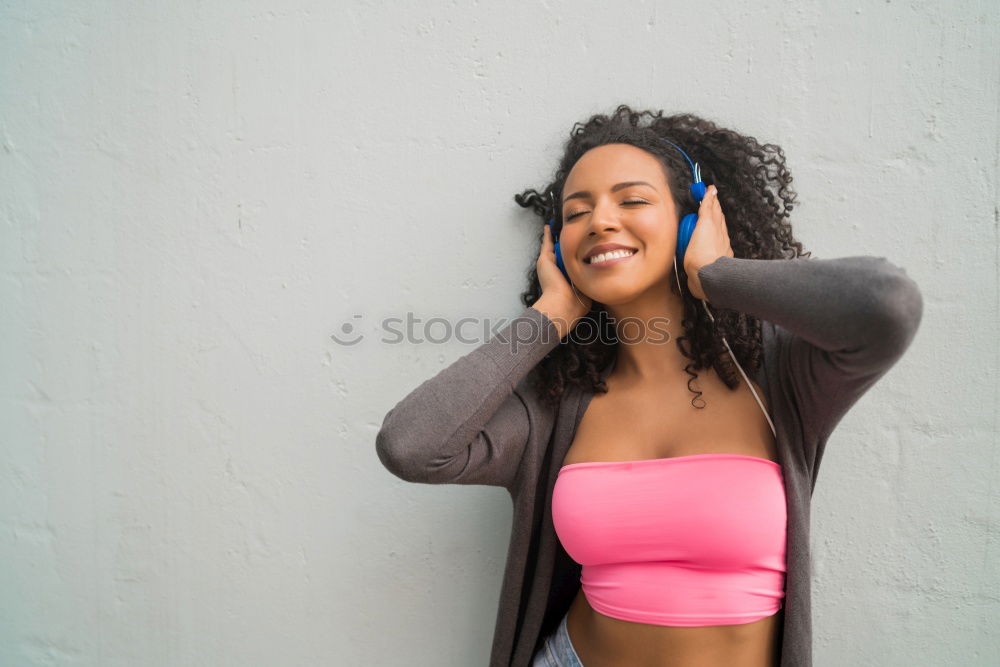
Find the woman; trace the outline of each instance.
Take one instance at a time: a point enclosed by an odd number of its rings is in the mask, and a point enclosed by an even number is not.
[[[403,480],[428,483],[490,484],[506,487],[514,503],[512,533],[494,633],[490,666],[811,666],[809,503],[826,440],[848,409],[897,362],[912,341],[923,313],[920,291],[904,270],[877,256],[813,260],[794,239],[787,218],[795,198],[782,150],[688,114],[668,117],[621,106],[611,116],[597,115],[574,128],[554,180],[541,192],[530,189],[515,199],[547,221],[522,311],[503,331],[416,388],[387,414],[376,441],[381,462]]]

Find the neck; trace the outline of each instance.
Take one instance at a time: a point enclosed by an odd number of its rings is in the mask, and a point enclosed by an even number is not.
[[[685,374],[683,369],[691,361],[680,353],[675,340],[684,333],[682,323],[683,299],[668,288],[669,284],[662,284],[654,289],[648,290],[629,302],[604,306],[615,321],[619,342],[613,375],[623,379],[638,381],[672,379]],[[675,280],[672,274],[668,280]]]

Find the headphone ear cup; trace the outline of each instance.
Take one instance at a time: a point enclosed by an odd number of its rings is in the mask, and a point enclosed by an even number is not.
[[[553,237],[555,258],[558,267],[568,282],[572,285],[572,283],[566,270],[563,261],[560,247],[560,243],[554,229],[554,219],[551,219],[546,222],[550,226],[550,231]]]
[[[554,249],[556,261],[557,265],[567,280],[570,281],[568,273],[565,268],[560,248],[560,244],[557,240],[554,245]]]
[[[691,213],[684,216],[680,222],[677,239],[676,256],[679,265],[683,266],[683,261],[687,248],[696,226],[698,217],[697,214]]]

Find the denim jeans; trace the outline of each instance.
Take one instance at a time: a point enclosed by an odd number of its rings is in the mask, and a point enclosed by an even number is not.
[[[583,667],[581,660],[576,653],[569,636],[567,628],[568,610],[556,630],[546,638],[543,645],[533,658],[532,667]]]

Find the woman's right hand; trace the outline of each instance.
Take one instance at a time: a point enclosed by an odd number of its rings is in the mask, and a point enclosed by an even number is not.
[[[556,262],[551,227],[546,223],[541,247],[536,264],[536,271],[542,292],[541,296],[532,307],[546,314],[560,329],[560,334],[563,338],[572,328],[578,320],[591,310],[592,300],[569,284]]]

